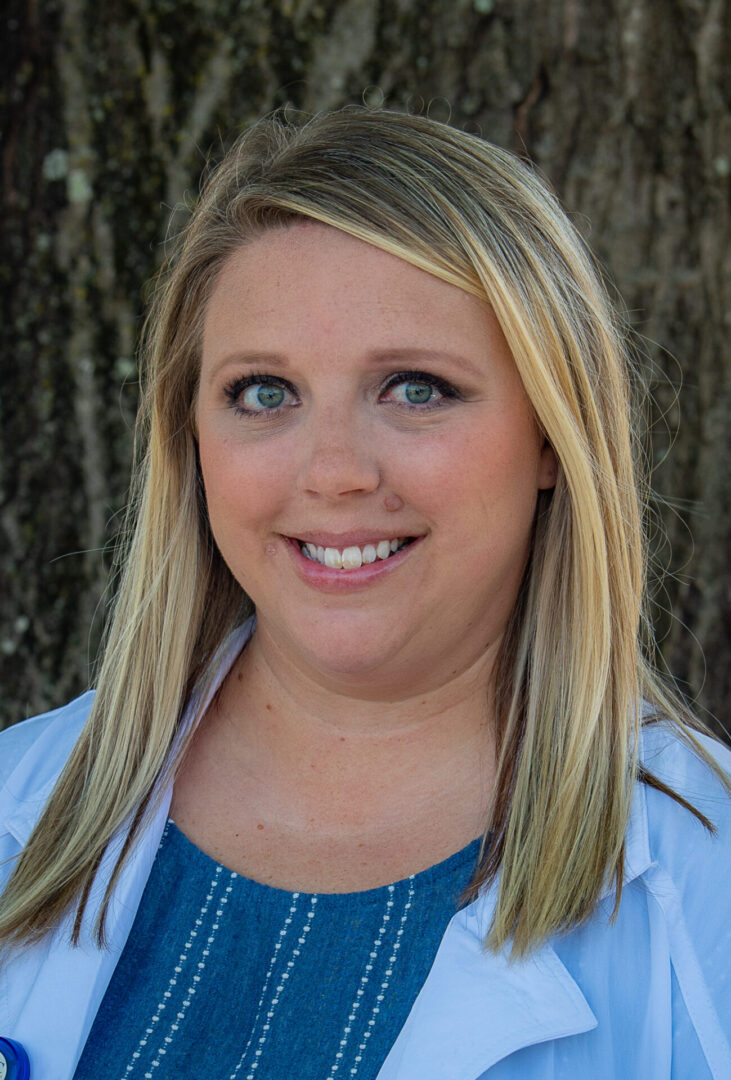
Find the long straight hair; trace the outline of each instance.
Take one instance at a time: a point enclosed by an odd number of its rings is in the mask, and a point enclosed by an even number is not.
[[[623,847],[633,785],[639,775],[637,757],[641,703],[670,718],[694,742],[679,705],[656,679],[641,650],[646,565],[642,482],[633,434],[626,339],[583,241],[544,183],[520,160],[482,140],[425,118],[349,107],[296,125],[280,115],[262,120],[240,138],[211,177],[158,282],[143,340],[144,377],[128,543],[121,557],[118,595],[106,637],[96,696],[86,725],[0,902],[0,940],[32,940],[54,929],[69,910],[76,908],[75,939],[103,853],[120,828],[128,837],[96,916],[95,934],[102,945],[107,904],[120,872],[159,792],[173,779],[188,742],[177,737],[184,705],[192,692],[212,679],[216,650],[251,606],[223,562],[210,533],[199,474],[193,414],[199,373],[202,325],[208,298],[223,264],[235,249],[263,232],[305,217],[355,236],[489,302],[498,318],[539,424],[560,462],[555,490],[539,494],[531,556],[500,654],[495,685],[499,768],[488,821],[492,839],[481,858],[468,895],[499,878],[498,900],[487,944],[524,953],[554,932],[588,918],[608,879],[621,894]]]

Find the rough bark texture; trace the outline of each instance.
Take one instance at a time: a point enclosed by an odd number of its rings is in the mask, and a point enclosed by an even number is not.
[[[657,554],[673,570],[663,586],[657,624],[668,665],[728,728],[731,681],[731,571],[729,567],[731,393],[726,345],[731,317],[729,236],[731,17],[725,0],[421,0],[130,0],[6,0],[0,37],[3,247],[0,256],[2,323],[0,566],[3,575],[0,671],[4,723],[59,703],[85,687],[101,623],[108,550],[125,497],[136,396],[135,352],[144,285],[159,260],[169,210],[196,191],[201,169],[249,120],[288,101],[308,111],[358,100],[426,111],[531,156],[553,183],[622,294],[636,329],[649,340],[644,359],[656,397],[651,443],[667,541]]]

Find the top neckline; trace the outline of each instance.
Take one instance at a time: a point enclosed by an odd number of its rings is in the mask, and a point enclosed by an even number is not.
[[[455,874],[460,868],[476,864],[482,838],[477,837],[462,848],[439,862],[396,881],[368,889],[343,892],[308,892],[301,890],[289,890],[269,885],[233,871],[206,853],[189,839],[175,823],[172,818],[168,818],[160,846],[169,838],[186,852],[186,859],[195,859],[201,867],[207,864],[212,871],[224,871],[247,886],[254,892],[281,898],[308,897],[317,897],[321,900],[344,904],[348,902],[380,902],[386,892],[411,886],[428,886],[447,876]]]

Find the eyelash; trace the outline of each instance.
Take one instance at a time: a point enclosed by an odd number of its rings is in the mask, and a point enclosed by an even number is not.
[[[442,407],[449,400],[463,400],[462,395],[454,386],[437,376],[421,371],[399,371],[389,377],[379,393],[379,398],[395,387],[411,382],[430,386],[437,390],[441,396],[437,401],[420,404],[412,404],[404,402],[393,403],[400,409],[412,412],[421,413]],[[236,379],[224,387],[224,393],[236,415],[254,418],[266,416],[271,417],[279,416],[284,409],[292,407],[291,404],[277,406],[270,409],[250,409],[242,405],[240,399],[245,390],[252,386],[259,384],[278,387],[284,389],[296,399],[298,395],[294,386],[288,381],[275,376],[262,373],[254,373],[242,378]]]

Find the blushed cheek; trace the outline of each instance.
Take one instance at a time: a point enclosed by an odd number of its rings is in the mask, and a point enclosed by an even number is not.
[[[455,521],[460,516],[470,522],[473,528],[483,525],[483,540],[492,548],[515,545],[516,555],[529,543],[538,498],[537,473],[539,456],[537,442],[531,439],[531,431],[523,432],[523,438],[517,441],[513,430],[506,439],[474,439],[464,446],[460,458],[463,467],[450,470],[451,482],[439,484],[443,509],[451,506]]]
[[[239,544],[249,534],[276,531],[276,523],[291,494],[291,487],[287,463],[290,457],[285,453],[273,457],[270,452],[260,461],[254,448],[241,446],[230,440],[204,439],[199,444],[200,462],[209,514],[215,538],[223,545],[229,537]]]
[[[496,505],[505,502],[520,502],[533,492],[537,495],[536,480],[539,456],[538,437],[533,425],[491,424],[487,435],[484,427],[479,427],[460,438],[434,442],[428,449],[421,445],[418,455],[409,460],[407,476],[421,479],[411,487],[422,486],[423,491],[431,491],[437,500],[466,506],[479,500],[480,493],[484,493],[488,501]]]

